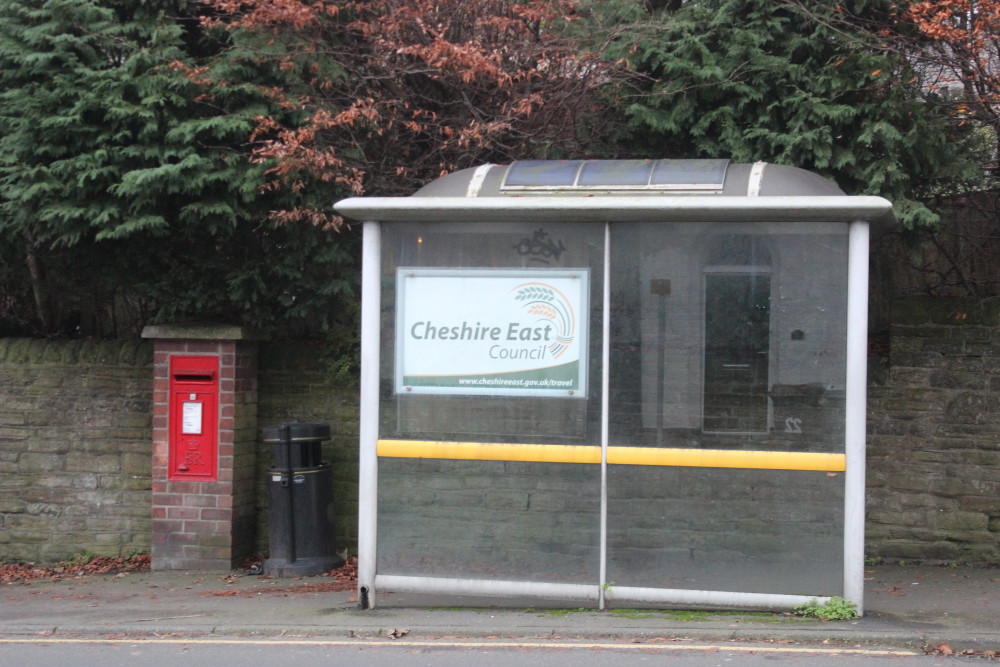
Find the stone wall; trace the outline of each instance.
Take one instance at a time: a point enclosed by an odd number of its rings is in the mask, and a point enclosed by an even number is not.
[[[873,361],[869,393],[869,417],[867,554],[885,559],[1000,563],[1000,307],[950,300],[897,300],[894,310],[890,355]],[[0,560],[57,561],[81,552],[110,555],[149,550],[151,532],[152,344],[147,341],[92,342],[0,339]],[[294,419],[331,424],[332,439],[323,446],[323,459],[332,464],[338,549],[354,549],[357,538],[357,389],[334,383],[319,347],[267,342],[259,347],[258,440],[256,458],[256,552],[267,552],[266,470],[272,463],[271,448],[260,443],[263,428]]]
[[[98,555],[124,555],[151,550],[152,478],[153,348],[152,341],[54,341],[0,338],[0,561],[56,562],[86,551]],[[324,445],[324,460],[332,464],[338,548],[354,550],[357,540],[357,390],[331,383],[316,347],[274,343],[260,345],[256,480],[255,551],[265,554],[268,547],[265,470],[272,462],[272,451],[260,444],[262,428],[295,418],[331,424],[332,440]]]
[[[914,298],[894,301],[889,356],[870,374],[868,431],[867,500],[867,554],[876,557],[909,560],[1000,563],[1000,307],[995,303],[928,298]]]
[[[0,344],[0,561],[58,561],[77,553],[89,552],[100,555],[126,555],[150,550],[151,426],[152,344],[137,340],[113,342],[1,339]]]

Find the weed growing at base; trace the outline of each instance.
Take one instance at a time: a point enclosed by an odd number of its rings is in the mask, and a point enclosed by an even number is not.
[[[824,620],[850,620],[858,617],[856,604],[838,596],[834,596],[821,605],[815,597],[807,603],[799,606],[793,610],[796,615]]]

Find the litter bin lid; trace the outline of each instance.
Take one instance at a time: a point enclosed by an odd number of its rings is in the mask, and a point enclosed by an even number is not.
[[[305,441],[326,440],[330,438],[330,428],[328,424],[301,422],[296,420],[279,425],[265,428],[263,442],[270,444],[278,444],[286,441],[286,437],[283,431],[287,430],[287,441]]]

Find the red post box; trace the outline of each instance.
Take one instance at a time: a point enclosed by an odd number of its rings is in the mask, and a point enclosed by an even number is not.
[[[168,480],[217,481],[219,380],[219,357],[211,355],[191,356],[174,356],[170,360],[169,455]]]

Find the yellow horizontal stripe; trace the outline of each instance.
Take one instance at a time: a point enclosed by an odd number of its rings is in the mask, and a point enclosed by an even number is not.
[[[769,451],[717,450],[628,447],[608,447],[608,464],[617,464],[690,467],[763,469],[837,472],[846,470],[846,456],[841,454]]]
[[[377,444],[377,454],[382,457],[512,461],[559,463],[601,463],[601,448],[594,446],[584,446],[458,442],[403,440],[379,440]]]
[[[763,469],[840,472],[846,469],[846,458],[844,454],[727,450],[627,447],[608,447],[608,464],[690,467]],[[393,458],[427,458],[457,460],[481,460],[561,463],[583,463],[600,464],[602,451],[596,446],[521,444],[405,440],[378,440],[377,445],[377,456]]]

